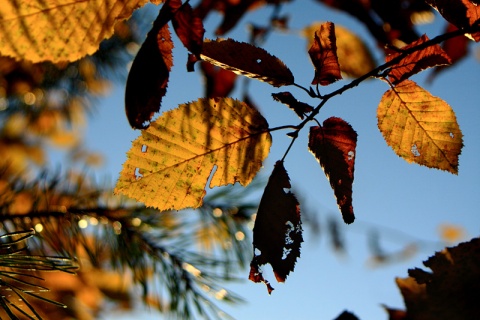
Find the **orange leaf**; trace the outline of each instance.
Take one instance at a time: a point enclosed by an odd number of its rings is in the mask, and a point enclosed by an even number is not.
[[[169,73],[173,64],[172,50],[173,44],[167,23],[172,14],[166,4],[162,9],[159,14],[134,60],[127,79],[125,97],[125,104],[126,114],[130,124],[135,129],[144,129],[148,127],[148,123],[155,113],[159,111],[162,98],[166,94],[166,90],[169,78]]]
[[[285,192],[285,189],[291,188],[289,178],[282,161],[277,161],[264,192],[258,210],[253,231],[253,236],[254,256],[251,262],[251,267],[249,279],[255,282],[264,282],[267,286],[269,293],[273,290],[268,281],[264,279],[259,267],[269,262],[273,269],[277,282],[284,282],[289,273],[294,270],[295,263],[300,254],[300,246],[303,241],[301,224],[299,203],[294,195],[290,192]]]
[[[315,75],[312,84],[328,85],[342,78],[340,71],[340,68],[336,51],[336,41],[334,24],[331,22],[325,22],[320,27],[320,29],[315,32],[314,38],[314,42],[308,52],[315,68]]]
[[[205,40],[201,56],[202,59],[222,68],[245,76],[251,78],[266,82],[276,87],[294,84],[294,76],[285,64],[278,58],[269,54],[268,52],[261,48],[256,47],[250,44],[236,41],[231,39],[218,39],[215,41]]]
[[[395,152],[399,156],[403,158],[408,162],[412,162],[429,167],[448,171],[454,174],[458,174],[458,158],[463,145],[462,133],[457,122],[455,114],[451,107],[444,101],[434,96],[411,80],[404,80],[403,82],[386,92],[383,96],[377,110],[378,126],[387,143]]]
[[[281,93],[276,93],[272,94],[272,96],[275,100],[287,105],[289,108],[293,109],[298,116],[302,119],[304,119],[304,114],[313,111],[313,107],[305,103],[299,101],[289,92],[279,92]]]
[[[395,65],[391,67],[391,70],[388,76],[393,84],[397,84],[415,74],[420,72],[424,69],[441,65],[446,65],[451,63],[451,59],[439,45],[434,45],[418,51],[416,51],[406,56]],[[417,46],[428,41],[430,39],[424,34],[421,38],[402,48],[404,50]],[[400,53],[396,53],[386,56],[386,62],[388,62],[402,54]]]
[[[480,19],[480,7],[476,4],[475,4],[470,0],[426,0],[426,2],[434,8],[448,21],[453,24],[460,29],[472,26],[477,23]],[[480,41],[480,32],[475,33],[470,35],[476,42]]]
[[[323,126],[310,127],[309,144],[309,149],[320,163],[333,189],[345,223],[351,224],[355,218],[352,203],[352,188],[354,176],[355,153],[357,138],[357,134],[349,124],[341,118],[332,117],[324,121]]]
[[[184,3],[186,4],[181,5],[175,13],[172,19],[172,24],[176,33],[178,37],[186,48],[198,58],[202,50],[203,38],[205,30],[201,18],[194,13],[192,8],[189,3]],[[181,4],[180,0],[174,0],[179,2]]]

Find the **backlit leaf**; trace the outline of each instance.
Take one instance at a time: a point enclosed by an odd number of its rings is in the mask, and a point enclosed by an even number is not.
[[[202,50],[203,38],[205,30],[201,18],[196,15],[193,10],[189,3],[181,4],[181,0],[175,1],[181,5],[175,13],[172,19],[172,24],[177,35],[187,49],[196,56],[199,57]]]
[[[346,28],[335,24],[335,34],[338,60],[342,74],[343,75],[348,77],[357,78],[367,73],[375,68],[375,62],[370,51],[361,38]],[[303,35],[309,40],[308,47],[309,49],[314,41],[314,32],[320,28],[320,23],[315,23],[303,29]]]
[[[338,61],[337,54],[335,31],[335,25],[331,22],[326,22],[321,24],[319,28],[314,35],[314,41],[308,52],[315,68],[315,75],[312,84],[328,85],[342,78]]]
[[[429,167],[448,171],[454,174],[458,174],[458,158],[463,144],[462,135],[453,110],[446,102],[437,97],[433,96],[414,82],[406,80],[395,87],[387,91],[383,96],[377,110],[378,126],[387,143],[395,152],[399,156],[403,158],[408,162],[412,162]]]
[[[446,65],[452,63],[449,57],[443,49],[438,45],[433,45],[421,50],[416,51],[408,55],[401,60],[396,65],[392,66],[388,76],[390,80],[394,85],[425,69],[441,65]],[[402,51],[422,44],[429,40],[427,36],[423,35],[421,38],[402,48]],[[396,51],[395,53],[391,54],[386,57],[386,62],[388,62],[402,54]]]
[[[279,92],[281,93],[276,93],[272,94],[272,96],[275,100],[287,105],[289,108],[293,109],[298,116],[302,119],[304,118],[304,114],[313,111],[313,107],[305,103],[299,101],[289,92]]]
[[[170,14],[165,5],[160,12],[145,40],[137,54],[134,60],[127,79],[125,97],[125,104],[126,114],[130,124],[135,129],[142,129],[146,128],[154,113],[159,111],[162,98],[166,93],[171,68],[173,64],[173,59],[172,54],[173,44],[167,22]]]
[[[473,25],[479,22],[480,18],[480,7],[469,0],[426,0],[426,2],[439,12],[445,19],[456,26],[457,28],[462,29]],[[470,35],[476,42],[480,41],[480,32],[475,33]]]
[[[259,48],[247,43],[240,42],[230,39],[211,41],[206,39],[203,45],[203,50],[201,56],[202,59],[222,68],[229,70],[244,76],[266,82],[276,87],[294,84],[294,79],[293,75],[286,65],[278,58],[269,54],[268,52],[261,48]]]
[[[268,124],[258,111],[240,101],[225,98],[223,99],[200,99],[194,102],[181,105],[176,109],[164,113],[147,129],[142,131],[142,135],[133,142],[115,189],[115,193],[121,193],[153,207],[163,210],[173,209],[178,210],[189,207],[195,208],[201,206],[208,178],[212,176],[209,187],[221,186],[238,182],[245,186],[249,184],[260,168],[269,151],[272,136],[267,132]]]
[[[330,184],[334,191],[344,222],[349,224],[353,222],[355,218],[352,203],[352,188],[354,176],[354,168],[356,152],[357,133],[353,129],[347,122],[340,118],[332,117],[324,121],[323,126],[310,127],[309,142],[308,147],[320,164],[329,180]]]
[[[49,60],[53,62],[72,61],[93,53],[97,50],[101,41],[113,35],[115,22],[128,18],[135,9],[145,4],[148,0],[119,0],[115,1],[103,0],[86,0],[82,1],[60,0],[2,0],[0,7],[0,53],[5,56],[9,56],[19,60],[23,59],[38,62]]]
[[[405,301],[407,319],[443,320],[450,319],[480,319],[480,307],[477,302],[480,294],[480,270],[478,266],[480,262],[480,238],[475,238],[468,242],[462,243],[455,247],[446,248],[423,262],[426,267],[430,268],[432,272],[428,272],[419,268],[409,269],[409,278],[397,278],[396,281]]]
[[[281,160],[277,161],[263,194],[258,210],[253,231],[253,238],[254,256],[251,263],[251,267],[249,279],[255,282],[264,282],[267,286],[269,293],[273,290],[268,281],[264,279],[259,266],[269,263],[272,266],[277,282],[284,282],[289,273],[294,270],[295,263],[300,254],[300,246],[303,241],[300,214],[300,209],[299,204],[295,196],[289,191],[284,190],[291,188],[290,180]]]

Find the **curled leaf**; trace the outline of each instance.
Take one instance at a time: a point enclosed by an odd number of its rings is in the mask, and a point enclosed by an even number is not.
[[[328,85],[342,78],[336,50],[335,25],[331,22],[326,22],[321,24],[319,29],[315,32],[314,41],[308,52],[315,68],[315,75],[312,84]]]
[[[195,208],[201,206],[207,181],[211,176],[210,188],[239,182],[243,185],[249,184],[261,167],[263,161],[268,154],[271,143],[271,137],[268,131],[268,124],[258,111],[243,102],[228,98],[221,99],[200,99],[194,102],[181,105],[176,109],[164,113],[132,143],[115,189],[115,193],[120,193],[145,203],[145,205],[163,210],[173,209],[178,210],[189,207]]]
[[[447,103],[439,98],[435,97],[411,80],[405,80],[385,93],[382,98],[377,110],[378,127],[387,143],[395,152],[399,156],[403,158],[408,162],[412,162],[429,167],[448,171],[454,174],[458,174],[458,158],[463,146],[462,134],[456,119],[455,113]]]
[[[371,53],[364,41],[357,35],[348,29],[337,24],[335,26],[335,33],[338,61],[342,75],[353,78],[357,78],[367,73],[375,68],[375,62]],[[314,38],[315,31],[319,29],[321,24],[319,23],[315,23],[303,29],[303,35],[309,40],[308,47],[309,49],[313,44],[315,39]]]
[[[52,61],[52,62],[75,61],[89,54],[93,54],[98,48],[101,41],[113,35],[115,23],[129,17],[135,9],[145,4],[147,0],[87,1],[58,0],[54,1],[33,0],[29,1],[2,0],[0,7],[0,55],[12,57],[18,60],[29,60],[33,62]]]
[[[344,222],[349,224],[353,222],[355,218],[352,203],[352,190],[354,175],[354,168],[356,152],[357,133],[353,129],[347,122],[340,118],[332,117],[324,121],[323,126],[310,127],[309,142],[308,147],[315,157],[320,163],[334,191]]]
[[[305,103],[299,101],[289,92],[279,92],[281,93],[276,93],[272,94],[272,96],[275,100],[287,105],[289,108],[293,109],[298,116],[302,119],[304,118],[304,114],[313,111],[313,107]]]
[[[397,84],[415,74],[420,72],[424,69],[441,65],[447,65],[451,63],[451,59],[443,49],[438,45],[434,45],[414,52],[401,59],[396,65],[392,66],[388,76],[390,80],[393,84]],[[428,36],[424,35],[421,38],[402,48],[404,50],[420,45],[428,41]],[[388,62],[402,54],[398,52],[386,56],[386,62]]]
[[[186,48],[197,57],[199,57],[202,50],[204,32],[205,32],[204,26],[201,18],[197,16],[188,2],[181,5],[181,0],[175,0],[176,4],[175,9],[177,9],[172,19],[172,24],[178,37]]]
[[[247,43],[240,42],[230,39],[211,41],[206,39],[203,45],[201,57],[202,59],[222,68],[229,70],[244,76],[266,82],[276,87],[294,84],[294,79],[293,75],[286,65],[278,58],[269,54],[268,52],[261,48],[259,48]]]
[[[254,256],[251,263],[251,267],[249,279],[255,282],[264,282],[267,286],[269,293],[273,290],[268,281],[264,279],[259,266],[269,263],[272,266],[277,282],[284,282],[289,273],[294,270],[295,263],[300,254],[300,246],[303,241],[300,214],[300,209],[299,204],[296,198],[290,191],[286,192],[285,189],[291,189],[289,178],[282,161],[277,161],[263,194],[258,210],[253,231],[253,238]]]

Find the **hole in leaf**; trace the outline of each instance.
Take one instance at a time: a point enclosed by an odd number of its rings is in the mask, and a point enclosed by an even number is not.
[[[355,155],[354,151],[350,151],[347,153],[348,159],[349,161],[353,159]]]
[[[254,255],[256,256],[260,256],[261,255],[261,251],[257,248],[255,248]]]
[[[259,65],[262,61],[262,59],[257,59],[256,61]]]
[[[283,188],[284,193],[288,193],[289,192],[289,188]]]
[[[284,247],[283,250],[282,260],[285,260],[288,256],[292,250],[293,249],[288,249]]]
[[[450,132],[449,134],[452,139],[455,137],[454,133]]]
[[[290,244],[294,243],[293,239],[290,237],[290,233],[296,230],[292,222],[288,221],[286,223],[287,228],[285,234],[285,244]]]
[[[421,155],[416,144],[413,144],[411,148],[411,151],[414,156],[417,157]]]
[[[146,153],[147,151],[147,145],[142,145],[141,151],[142,153]]]
[[[134,174],[136,180],[140,180],[143,176],[140,171],[140,168],[136,168]]]

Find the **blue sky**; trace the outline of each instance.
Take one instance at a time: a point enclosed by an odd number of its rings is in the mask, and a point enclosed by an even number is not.
[[[480,153],[480,117],[479,62],[472,53],[467,59],[440,74],[432,84],[427,85],[425,79],[428,72],[412,77],[414,81],[451,105],[455,112],[464,136],[464,147],[460,157],[459,176],[408,163],[396,156],[386,144],[377,127],[376,108],[388,86],[380,80],[371,80],[330,100],[317,117],[320,122],[333,115],[341,117],[350,123],[358,134],[353,202],[357,220],[351,226],[342,225],[347,247],[346,254],[334,254],[325,231],[317,238],[306,228],[301,256],[285,284],[276,284],[273,275],[266,273],[276,290],[269,296],[264,285],[250,282],[225,286],[246,298],[247,303],[233,307],[221,305],[226,312],[238,319],[333,319],[346,309],[354,313],[361,319],[384,319],[388,317],[379,304],[403,308],[402,298],[393,278],[407,276],[407,268],[422,267],[422,262],[436,250],[440,250],[438,227],[444,223],[463,226],[469,238],[478,235],[480,223],[478,207],[480,192],[480,169],[478,165]],[[86,146],[105,155],[106,166],[101,170],[115,181],[131,143],[140,133],[131,129],[125,117],[123,100],[124,84],[119,83],[114,86],[110,95],[100,100],[95,114],[91,117],[86,133]],[[296,192],[305,200],[305,205],[318,216],[323,228],[328,215],[341,219],[331,188],[319,165],[307,149],[307,130],[303,131],[284,162]],[[382,58],[365,28],[347,15],[329,10],[313,1],[294,1],[282,10],[291,16],[290,27],[298,31],[315,21],[330,21],[348,28],[362,37],[372,50],[380,64]],[[264,48],[284,61],[292,71],[298,84],[308,87],[313,77],[313,67],[307,54],[306,40],[294,32],[283,34],[275,33],[270,36]],[[271,92],[290,91],[299,100],[315,105],[319,102],[310,98],[302,91],[293,87],[274,88],[253,79],[250,84],[250,93],[271,127],[289,124],[296,124],[300,121],[293,112],[271,98]],[[203,96],[199,75],[185,72],[186,51],[177,41],[174,53],[175,65],[172,71],[167,94],[162,103],[162,111]],[[368,231],[377,225],[381,242],[387,252],[399,250],[411,241],[424,240],[432,245],[421,246],[418,252],[409,260],[374,268],[369,264]],[[290,141],[285,132],[273,132],[273,144],[270,155],[264,165],[263,175],[268,176],[277,160],[281,158]],[[261,9],[245,17],[229,37],[246,42],[245,22],[262,21],[271,14],[269,9]],[[438,16],[435,23],[420,27],[418,31],[432,38],[443,30],[444,21]],[[211,38],[214,28],[221,19],[215,15],[208,19],[206,36]],[[140,312],[135,315],[139,319],[158,318],[158,314]],[[348,82],[344,80],[322,90],[327,93]],[[132,315],[110,314],[108,319],[130,319]],[[249,270],[244,270],[237,275],[247,279]],[[472,45],[471,50],[478,50],[478,46]]]

